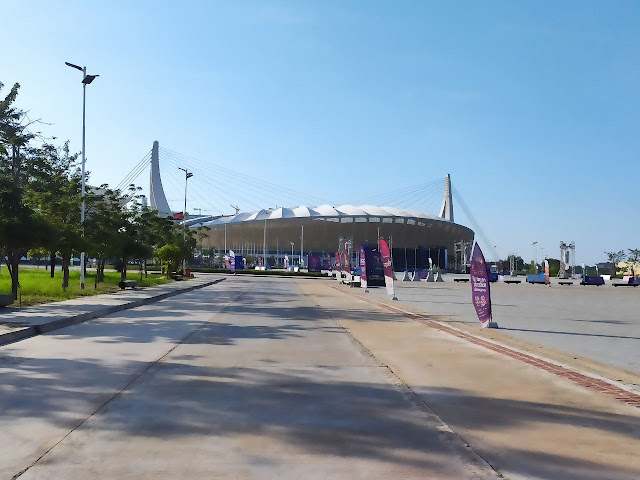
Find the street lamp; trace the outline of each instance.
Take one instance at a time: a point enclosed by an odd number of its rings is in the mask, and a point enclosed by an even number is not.
[[[290,242],[291,246],[291,255],[292,253],[291,258],[292,256],[291,260],[293,263],[294,249],[294,242]]]
[[[535,240],[532,244],[532,245],[534,248],[534,265],[537,266],[537,247],[536,247],[538,242],[536,241]]]
[[[181,170],[185,172],[185,194],[184,198],[183,221],[183,242],[186,247],[186,232],[187,226],[186,222],[187,218],[187,214],[186,210],[187,206],[187,191],[188,179],[192,177],[193,173],[184,168],[178,167]],[[186,256],[183,260],[183,276],[186,271]]]
[[[86,86],[92,83],[98,75],[86,75],[86,66],[82,67],[65,61],[65,65],[83,72],[83,78],[82,82],[83,86],[83,112],[82,141],[81,184],[81,234],[84,239],[85,198],[85,117],[86,95]],[[81,274],[81,289],[85,289],[85,254],[84,249],[81,253]]]

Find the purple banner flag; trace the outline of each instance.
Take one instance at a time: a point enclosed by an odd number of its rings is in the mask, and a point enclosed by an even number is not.
[[[343,263],[344,271],[348,273],[351,273],[351,269],[350,260],[348,252],[348,249],[344,248],[346,249],[343,249]]]
[[[235,273],[236,269],[236,267],[235,254],[233,250],[230,250],[229,253],[229,258],[231,273]]]
[[[361,273],[361,287],[366,289],[367,287],[367,282],[366,261],[365,250],[363,246],[361,246],[360,249],[360,256],[359,260]]]
[[[388,295],[393,295],[395,300],[395,294],[393,282],[393,273],[392,268],[391,253],[389,247],[387,243],[384,239],[380,238],[379,241],[379,245],[382,263],[384,272],[386,289]]]
[[[492,319],[490,289],[490,284],[485,259],[479,246],[476,242],[472,255],[471,262],[471,274],[472,300],[480,321],[484,327],[488,326]]]

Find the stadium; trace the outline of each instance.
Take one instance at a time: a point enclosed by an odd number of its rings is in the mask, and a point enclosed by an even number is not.
[[[199,246],[202,251],[215,251],[214,257],[232,251],[248,259],[248,264],[262,262],[263,256],[269,266],[282,266],[286,255],[292,264],[307,265],[307,255],[320,255],[324,259],[332,259],[341,246],[346,243],[354,263],[357,257],[360,245],[377,243],[378,236],[385,238],[392,248],[394,269],[398,271],[426,268],[430,258],[434,265],[444,269],[454,265],[454,244],[470,246],[474,238],[474,230],[454,222],[451,182],[448,174],[444,183],[442,206],[438,216],[408,209],[386,206],[362,205],[327,205],[271,208],[231,215],[204,215],[190,216],[186,221],[178,214],[178,218],[191,229],[206,227],[199,236]],[[154,142],[151,153],[150,196],[151,207],[166,215],[174,215],[167,202],[160,177],[158,143]]]

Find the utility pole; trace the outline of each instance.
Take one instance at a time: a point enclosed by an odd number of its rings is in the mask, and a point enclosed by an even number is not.
[[[192,177],[193,173],[184,168],[178,167],[181,170],[185,172],[185,193],[184,198],[183,221],[183,243],[186,247],[186,232],[188,227],[186,223],[187,219],[187,193],[188,179]],[[186,256],[183,260],[183,276],[186,271]]]
[[[83,89],[82,138],[82,150],[81,173],[81,234],[84,239],[85,202],[85,166],[86,160],[85,137],[85,129],[86,93],[86,86],[92,83],[98,75],[87,75],[86,70],[86,66],[82,67],[65,61],[65,65],[83,72],[83,81],[82,79]],[[81,257],[80,261],[81,265],[80,273],[81,283],[81,289],[85,289],[85,253],[83,249],[81,253]]]

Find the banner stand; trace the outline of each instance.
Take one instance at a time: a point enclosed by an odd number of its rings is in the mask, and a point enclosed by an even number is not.
[[[392,300],[399,300],[396,296],[395,291],[393,279],[393,275],[391,255],[389,247],[387,243],[383,238],[379,238],[379,247],[381,255],[381,260],[383,265],[385,280],[387,294],[392,295]]]
[[[364,246],[360,246],[359,257],[359,263],[361,272],[360,277],[361,288],[364,288],[364,293],[369,293],[367,286],[367,279],[366,256]]]
[[[471,284],[472,302],[474,306],[479,320],[483,328],[498,328],[497,322],[493,322],[490,289],[490,285],[486,262],[483,254],[477,242],[476,242],[472,253],[470,275]]]
[[[550,287],[550,270],[549,263],[547,259],[544,260],[545,280],[545,284]]]

